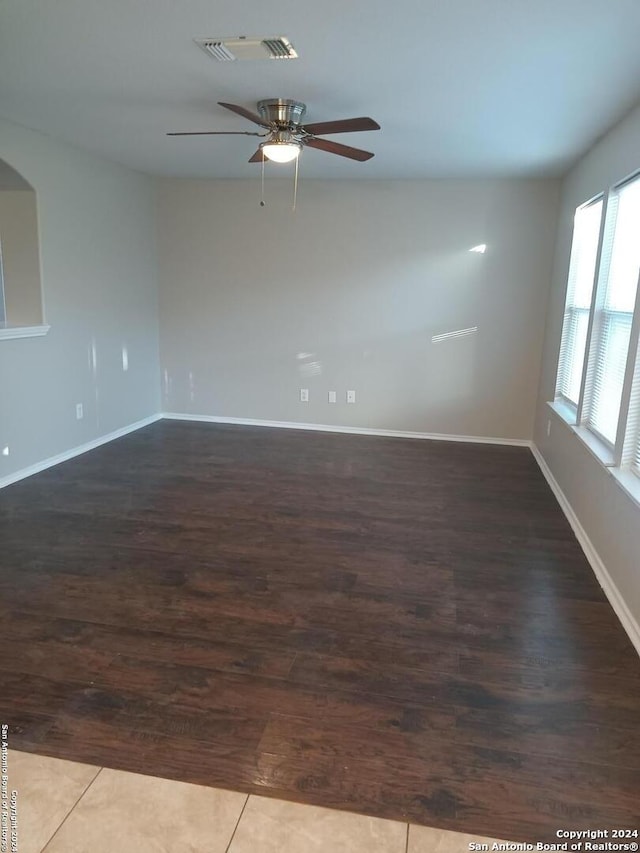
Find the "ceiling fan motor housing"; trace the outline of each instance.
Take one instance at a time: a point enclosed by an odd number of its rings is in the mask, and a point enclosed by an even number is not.
[[[268,99],[259,101],[257,105],[258,111],[261,117],[267,122],[286,127],[294,127],[299,125],[306,111],[306,104],[294,100],[284,99]]]
[[[348,133],[363,131],[380,130],[379,124],[369,117],[363,116],[345,119],[307,124],[301,123],[306,110],[305,103],[288,99],[272,99],[260,100],[257,105],[258,114],[242,106],[220,101],[219,105],[257,125],[267,132],[247,131],[212,131],[170,134],[168,135],[215,135],[232,134],[256,136],[266,138],[248,162],[253,163],[264,162],[265,156],[278,162],[288,162],[298,156],[302,147],[307,146],[354,160],[363,162],[372,158],[374,153],[322,138],[325,134]]]

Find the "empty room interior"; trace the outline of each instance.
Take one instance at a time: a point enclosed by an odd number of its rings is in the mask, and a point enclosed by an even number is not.
[[[195,0],[5,0],[0,6],[0,773],[0,849],[28,853],[456,853],[472,850],[638,850],[640,818],[640,4],[631,0],[403,0],[362,4]]]

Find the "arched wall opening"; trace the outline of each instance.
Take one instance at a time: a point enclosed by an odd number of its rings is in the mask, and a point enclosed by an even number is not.
[[[9,164],[0,159],[0,328],[13,328],[37,326],[44,323],[36,194],[33,187]]]

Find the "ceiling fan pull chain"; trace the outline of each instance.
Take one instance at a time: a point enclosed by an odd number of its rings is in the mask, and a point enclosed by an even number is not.
[[[292,209],[294,213],[296,209],[297,195],[298,184],[299,166],[300,154],[295,160],[295,168],[294,187],[293,204]]]
[[[265,165],[265,158],[264,153],[262,150],[261,169],[261,197],[260,206],[265,208],[264,191],[264,187]]]

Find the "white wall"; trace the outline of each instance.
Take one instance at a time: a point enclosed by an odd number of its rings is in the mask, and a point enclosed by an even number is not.
[[[253,181],[161,181],[159,193],[159,258],[161,345],[165,411],[466,435],[524,439],[531,438],[556,222],[557,182],[527,180],[368,182],[301,181],[297,212],[291,212],[292,181],[266,179],[267,208],[259,208],[259,172]],[[478,334],[434,344],[431,336],[476,326]],[[345,390],[356,389],[357,405],[345,405]],[[299,388],[310,388],[311,403],[299,403]],[[469,253],[470,246],[488,243],[486,255]],[[329,389],[338,390],[338,405],[326,403]]]
[[[9,446],[10,456],[0,456],[0,478],[158,412],[159,398],[154,187],[153,180],[12,124],[0,120],[0,157],[21,173],[37,192],[45,320],[52,326],[46,337],[0,341],[0,447]],[[79,401],[84,404],[85,418],[77,422],[74,408]],[[128,349],[129,371],[122,371],[122,346]],[[91,359],[94,346],[96,357],[95,371]]]
[[[611,475],[585,448],[571,430],[549,411],[546,402],[553,399],[562,325],[574,212],[576,207],[640,167],[640,106],[604,137],[568,174],[563,184],[558,236],[549,308],[536,421],[535,440],[560,487],[566,496],[635,620],[640,624],[640,507],[624,492]],[[547,423],[551,419],[551,436],[547,437]]]

